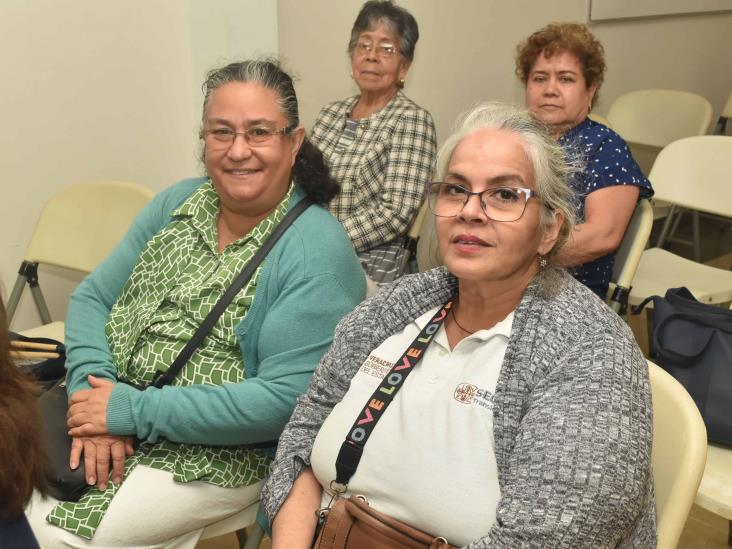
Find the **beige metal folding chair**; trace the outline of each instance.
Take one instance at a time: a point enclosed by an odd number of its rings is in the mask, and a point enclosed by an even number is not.
[[[406,263],[416,259],[417,250],[422,228],[425,218],[429,216],[429,211],[426,199],[422,204],[417,214],[414,219],[410,228],[405,238],[405,246],[410,253],[405,254],[403,261]],[[400,266],[400,272],[405,272],[406,265],[404,264]]]
[[[657,513],[657,549],[672,549],[676,548],[690,509],[693,503],[704,471],[707,452],[707,437],[704,423],[694,402],[682,385],[660,367],[649,361],[648,365],[653,405],[653,430],[652,461]]]
[[[21,265],[15,285],[8,301],[7,311],[9,323],[13,317],[25,286],[29,285],[43,324],[50,324],[52,320],[38,281],[38,264],[45,264],[87,273],[91,272],[125,234],[135,216],[154,195],[152,191],[138,184],[115,181],[98,181],[73,185],[58,192],[49,199],[42,211]]]
[[[678,140],[663,149],[654,164],[650,177],[658,198],[686,208],[732,218],[732,186],[729,181],[732,170],[732,136],[700,136]],[[708,303],[725,303],[732,300],[732,271],[712,267],[691,261],[657,247],[643,252],[630,292],[629,303],[635,304],[652,295],[664,295],[668,288],[686,286],[698,300]]]
[[[639,201],[629,222],[622,241],[616,252],[611,282],[609,304],[612,309],[622,316],[626,315],[628,299],[632,283],[642,255],[645,249],[651,232],[653,221],[653,210],[648,199],[644,199]]]
[[[656,155],[659,150],[677,139],[707,134],[712,120],[713,110],[709,101],[700,95],[683,91],[658,89],[649,89],[630,92],[620,96],[613,102],[607,114],[613,128],[629,143],[650,150]],[[679,207],[671,208],[657,198],[654,201],[657,219],[666,216],[665,226],[656,246],[663,247],[666,238],[671,238],[675,232],[683,212]],[[699,261],[700,241],[696,238],[690,243],[694,245],[695,259]],[[699,221],[697,212],[692,212],[692,221],[697,228]]]
[[[587,115],[590,119],[606,126],[612,128],[612,125],[608,119],[596,113],[592,112]]]
[[[434,215],[431,214],[425,201],[423,208],[426,213],[421,224],[416,253],[418,270],[423,272],[442,265],[442,261],[438,250],[434,220]]]
[[[629,142],[661,148],[680,138],[707,134],[711,122],[713,111],[710,102],[705,98],[696,94],[677,90],[647,89],[626,93],[617,98],[610,107],[607,116],[614,130]]]

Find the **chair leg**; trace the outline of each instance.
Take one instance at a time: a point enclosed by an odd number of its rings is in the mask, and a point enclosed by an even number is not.
[[[27,282],[27,278],[23,274],[19,274],[17,278],[7,303],[6,310],[8,324],[10,325],[14,316],[17,307],[19,303],[24,289]]]
[[[26,282],[29,286],[35,303],[43,324],[48,324],[52,322],[47,305],[41,290],[38,284],[38,263],[23,260],[12,292],[8,302],[7,310],[8,324],[12,320],[24,288]]]
[[[257,549],[260,545],[264,535],[264,531],[259,524],[255,522],[250,528],[250,531],[247,535],[246,529],[237,530],[236,533],[240,549]]]
[[[693,240],[693,248],[694,258],[697,263],[701,263],[700,236],[700,231],[699,220],[700,216],[698,211],[692,211],[692,218]]]
[[[238,542],[238,548],[243,549],[246,545],[249,540],[248,539],[248,535],[245,528],[241,528],[243,529],[238,530],[235,532]]]
[[[35,284],[31,283],[30,285],[31,293],[33,297],[42,322],[44,324],[50,324],[52,321],[45,299],[40,288],[37,283]]]
[[[726,127],[728,118],[723,116],[720,116],[714,133],[716,133],[720,135],[726,135]]]
[[[665,220],[660,234],[657,242],[656,246],[662,249],[666,241],[670,236],[669,232],[673,233],[671,226],[674,220],[679,209],[679,207],[675,205],[671,205]],[[678,215],[680,216],[680,211]]]

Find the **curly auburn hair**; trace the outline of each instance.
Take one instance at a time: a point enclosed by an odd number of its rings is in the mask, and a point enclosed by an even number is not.
[[[557,53],[564,52],[570,52],[577,58],[581,66],[587,89],[595,85],[596,89],[592,102],[593,107],[598,99],[598,92],[604,79],[604,74],[606,67],[604,56],[604,48],[584,24],[570,23],[552,23],[535,32],[517,46],[516,63],[515,72],[525,86],[531,70],[538,57],[543,53],[546,57],[550,57]]]
[[[9,351],[10,345],[6,315],[2,300],[0,298],[0,432],[3,440],[0,446],[0,521],[11,520],[20,517],[35,488],[46,494],[46,457],[41,440],[41,419],[37,400],[38,388],[33,381],[27,379],[12,362]]]

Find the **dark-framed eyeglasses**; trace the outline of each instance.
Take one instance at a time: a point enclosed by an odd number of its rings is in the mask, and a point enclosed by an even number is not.
[[[278,129],[272,126],[264,125],[259,125],[248,128],[242,132],[237,132],[230,128],[226,127],[220,127],[203,130],[200,137],[206,139],[208,143],[217,148],[227,148],[232,146],[237,136],[241,135],[248,145],[255,147],[266,145],[275,135],[280,134],[285,135],[291,132],[294,128],[289,126]]]
[[[509,222],[516,221],[522,217],[529,199],[533,196],[536,196],[536,192],[527,188],[503,186],[490,188],[479,192],[473,192],[456,183],[444,182],[432,182],[427,185],[427,197],[428,205],[433,214],[440,217],[455,217],[459,215],[472,196],[477,196],[483,211],[490,220],[501,222]]]
[[[358,40],[355,47],[355,51],[361,54],[370,53],[373,49],[379,57],[386,58],[394,57],[398,52],[398,47],[394,44],[390,42],[381,42],[375,45],[369,40]]]

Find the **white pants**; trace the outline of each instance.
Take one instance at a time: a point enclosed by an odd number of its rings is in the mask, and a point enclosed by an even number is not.
[[[47,549],[61,547],[84,548],[176,548],[194,548],[204,528],[236,513],[258,501],[263,481],[250,486],[238,488],[222,488],[203,482],[178,483],[173,480],[172,474],[141,465],[134,468],[112,500],[108,509],[91,540],[87,540],[46,522],[46,516],[59,501],[52,498],[42,498],[36,492],[25,512],[39,544]]]

